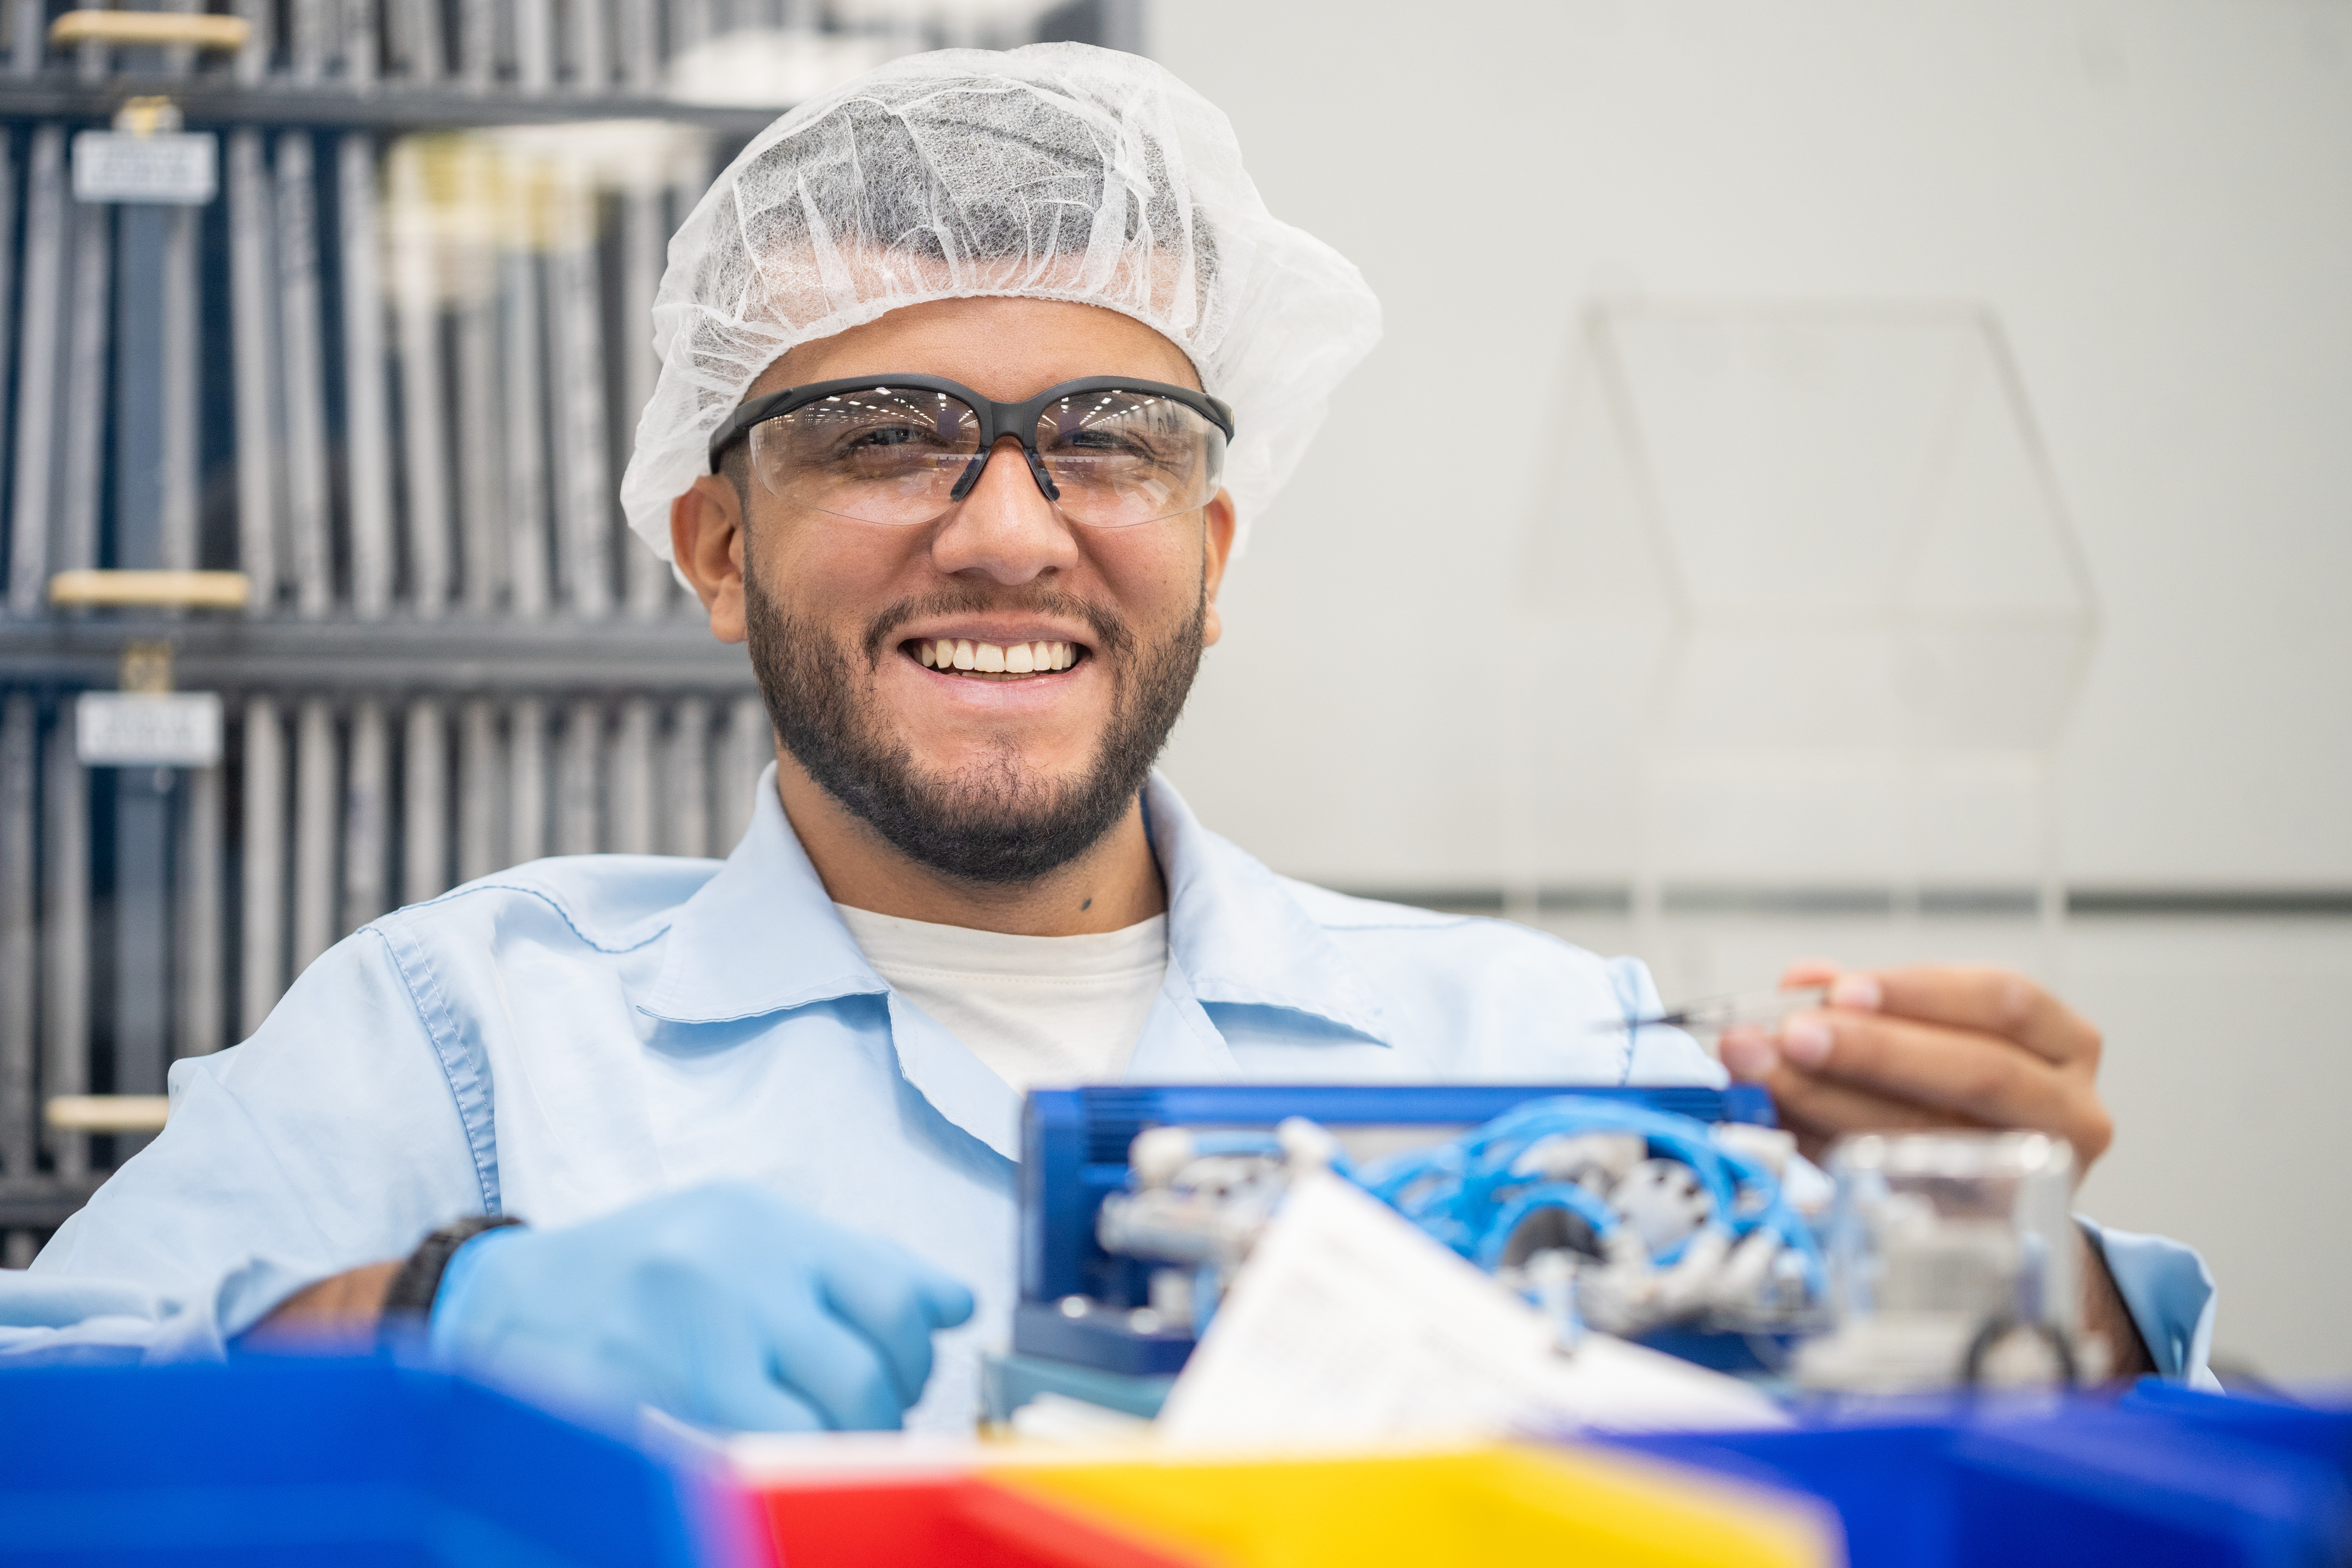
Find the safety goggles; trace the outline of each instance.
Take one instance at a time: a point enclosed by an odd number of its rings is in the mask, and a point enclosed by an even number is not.
[[[1016,438],[1041,494],[1070,521],[1099,529],[1132,526],[1198,510],[1215,494],[1233,427],[1232,410],[1220,400],[1181,386],[1111,377],[1090,377],[1061,384],[1024,403],[996,403],[950,379],[911,374],[824,382],[769,394],[740,407],[715,434],[709,448],[713,473],[736,442],[748,440],[751,468],[763,489],[790,505],[871,523],[916,526],[935,521],[969,494],[1001,439]]]

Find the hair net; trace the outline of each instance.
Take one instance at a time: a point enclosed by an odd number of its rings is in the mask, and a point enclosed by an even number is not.
[[[901,58],[786,114],[752,141],[696,205],[673,239],[653,315],[660,376],[641,420],[621,495],[631,528],[669,559],[668,504],[708,468],[707,441],[757,377],[787,350],[921,301],[990,294],[1066,300],[1108,307],[1150,325],[1187,353],[1207,391],[1233,405],[1236,424],[1224,474],[1240,518],[1235,549],[1296,466],[1338,383],[1378,341],[1380,307],[1356,268],[1327,245],[1272,216],[1246,173],[1226,116],[1157,64],[1134,55],[1060,42],[1005,51],[949,50]]]

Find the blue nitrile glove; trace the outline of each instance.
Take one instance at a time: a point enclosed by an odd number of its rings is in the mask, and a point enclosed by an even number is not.
[[[494,1229],[465,1244],[448,1263],[430,1316],[429,1342],[437,1358],[595,1405],[632,1407],[642,1402],[694,1423],[744,1430],[893,1429],[921,1394],[932,1366],[931,1333],[964,1322],[974,1308],[970,1290],[889,1240],[845,1229],[749,1184],[722,1184],[651,1199],[570,1229]]]

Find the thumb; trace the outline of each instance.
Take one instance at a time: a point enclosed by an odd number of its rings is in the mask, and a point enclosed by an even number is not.
[[[931,1329],[938,1330],[953,1328],[968,1321],[974,1311],[975,1301],[972,1293],[964,1284],[943,1272],[925,1264],[914,1281],[917,1297]]]

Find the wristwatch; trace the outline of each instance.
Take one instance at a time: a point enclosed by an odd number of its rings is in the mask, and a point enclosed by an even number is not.
[[[520,1225],[522,1221],[508,1215],[473,1215],[439,1227],[428,1234],[398,1271],[387,1290],[381,1311],[385,1326],[400,1325],[414,1328],[429,1317],[448,1262],[460,1247],[476,1237],[494,1229]]]

